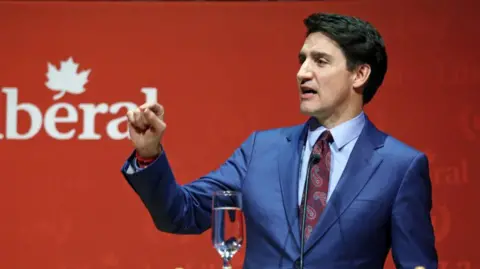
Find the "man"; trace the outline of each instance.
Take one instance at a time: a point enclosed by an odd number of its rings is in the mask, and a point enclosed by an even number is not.
[[[363,111],[363,106],[369,103],[382,83],[387,69],[387,56],[382,38],[370,24],[357,18],[333,14],[313,14],[304,20],[308,33],[299,54],[300,66],[297,76],[299,89],[301,112],[311,117],[306,123],[296,126],[253,132],[223,165],[216,170],[184,186],[177,185],[161,142],[166,128],[163,118],[164,108],[158,104],[146,104],[128,114],[130,133],[135,149],[122,168],[123,174],[145,204],[159,230],[170,233],[185,234],[200,234],[211,227],[211,196],[214,191],[223,190],[241,191],[243,195],[243,207],[246,218],[247,240],[244,268],[320,268],[324,269],[359,268],[371,269],[382,268],[390,248],[397,268],[413,268],[420,266],[430,269],[437,268],[438,264],[430,213],[432,202],[428,163],[425,155],[377,129]],[[301,260],[301,248],[304,254]]]

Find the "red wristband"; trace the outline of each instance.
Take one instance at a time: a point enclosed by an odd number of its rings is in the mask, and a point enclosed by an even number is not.
[[[156,160],[158,156],[157,156],[150,158],[144,158],[139,155],[137,151],[136,153],[136,158],[138,165],[142,168],[144,168]]]

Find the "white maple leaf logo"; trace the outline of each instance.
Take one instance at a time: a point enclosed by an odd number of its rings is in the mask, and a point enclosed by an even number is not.
[[[67,92],[71,94],[80,94],[86,91],[85,90],[84,86],[88,81],[88,76],[90,73],[91,69],[85,70],[77,74],[78,64],[74,62],[72,56],[66,61],[61,61],[60,69],[57,69],[55,65],[48,63],[48,71],[46,74],[48,80],[45,84],[48,89],[60,92],[53,96],[53,100],[57,100],[64,96]]]

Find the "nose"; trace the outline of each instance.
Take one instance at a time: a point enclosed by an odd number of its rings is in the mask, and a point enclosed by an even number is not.
[[[308,60],[307,60],[303,62],[303,63],[300,67],[297,73],[297,78],[299,82],[301,82],[312,79],[313,75],[313,74],[309,66]]]

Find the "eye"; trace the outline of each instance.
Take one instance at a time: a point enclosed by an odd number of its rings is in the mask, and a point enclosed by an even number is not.
[[[320,65],[324,65],[328,63],[328,61],[326,59],[322,58],[317,58],[316,57],[315,62]]]
[[[306,59],[307,58],[303,55],[300,55],[298,58],[300,64],[304,64],[303,63]]]

